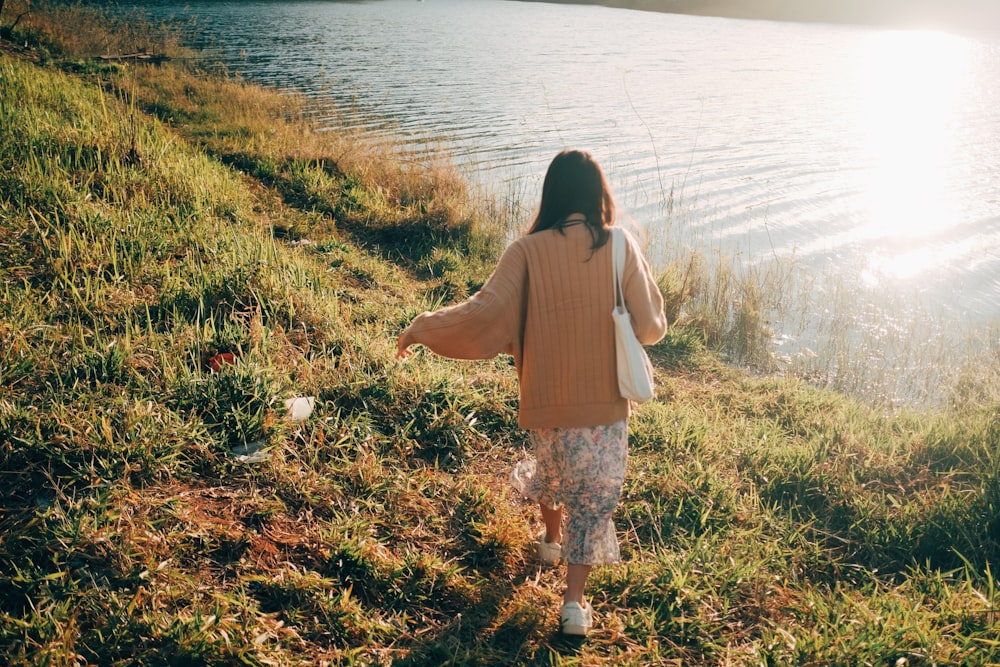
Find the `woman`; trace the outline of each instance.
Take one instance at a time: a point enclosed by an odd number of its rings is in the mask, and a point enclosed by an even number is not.
[[[627,458],[627,421],[631,405],[618,391],[612,310],[614,306],[613,272],[609,230],[615,223],[615,204],[602,171],[590,153],[570,149],[555,156],[546,173],[538,215],[527,234],[508,246],[491,277],[481,290],[463,303],[417,316],[399,337],[397,358],[407,358],[413,344],[422,344],[436,353],[455,359],[488,359],[502,352],[513,356],[519,379],[519,426],[529,431],[537,465],[526,495],[539,503],[545,531],[538,544],[539,559],[552,565],[561,557],[568,565],[561,619],[562,632],[584,636],[592,626],[592,611],[583,594],[592,565],[619,561],[619,547],[611,518],[620,498]],[[622,289],[638,340],[647,345],[662,339],[667,329],[662,297],[639,247],[627,233],[628,243]]]

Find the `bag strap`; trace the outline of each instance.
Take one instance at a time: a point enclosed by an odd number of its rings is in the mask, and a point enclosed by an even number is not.
[[[611,227],[611,239],[614,275],[615,301],[615,308],[624,310],[625,306],[622,287],[622,280],[626,253],[625,248],[626,240],[624,236],[624,232],[618,227]]]

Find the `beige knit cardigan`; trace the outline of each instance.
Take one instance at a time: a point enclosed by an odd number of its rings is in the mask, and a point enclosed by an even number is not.
[[[487,359],[503,352],[513,356],[519,377],[520,394],[519,425],[527,429],[594,426],[614,423],[628,417],[631,404],[618,392],[612,311],[614,302],[611,242],[592,252],[592,237],[584,225],[574,225],[561,231],[549,230],[523,236],[508,247],[491,277],[480,291],[462,303],[417,316],[403,334],[403,341],[422,344],[440,355],[457,359]],[[647,345],[659,341],[667,331],[663,299],[636,240],[626,233],[628,242],[622,288],[638,340]]]

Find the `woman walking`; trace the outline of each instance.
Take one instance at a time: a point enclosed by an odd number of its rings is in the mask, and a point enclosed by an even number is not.
[[[629,403],[618,390],[612,311],[615,303],[609,229],[615,224],[615,205],[602,170],[589,152],[567,149],[553,158],[544,180],[539,212],[527,234],[509,245],[484,288],[462,303],[418,316],[399,336],[397,358],[409,357],[411,345],[422,344],[437,354],[456,359],[487,359],[503,352],[513,356],[519,379],[519,426],[528,430],[537,464],[526,494],[539,503],[545,530],[538,543],[539,558],[548,565],[564,559],[568,568],[560,622],[564,633],[585,636],[593,624],[592,611],[584,593],[591,566],[619,561],[619,549],[612,516],[620,498],[626,468]],[[624,299],[637,337],[642,344],[653,344],[664,336],[667,328],[663,300],[641,249],[629,234],[622,282]]]

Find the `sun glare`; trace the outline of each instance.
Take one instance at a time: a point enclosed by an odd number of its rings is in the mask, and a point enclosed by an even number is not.
[[[855,121],[868,155],[862,188],[867,220],[856,232],[857,241],[868,245],[870,254],[869,281],[878,282],[881,276],[905,279],[932,268],[945,258],[926,244],[935,243],[945,252],[947,230],[958,222],[961,212],[950,186],[950,171],[957,148],[956,125],[969,67],[970,49],[965,39],[928,31],[885,31],[872,34],[857,62],[860,85]]]

